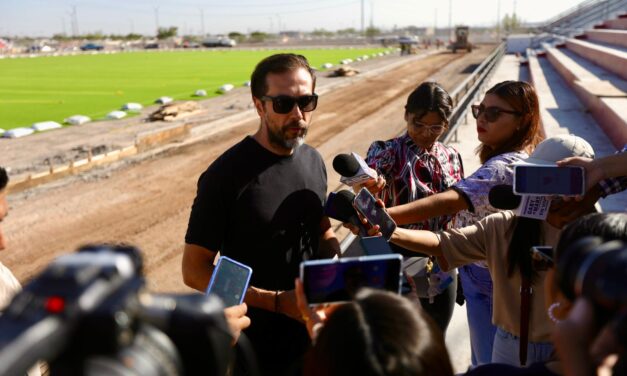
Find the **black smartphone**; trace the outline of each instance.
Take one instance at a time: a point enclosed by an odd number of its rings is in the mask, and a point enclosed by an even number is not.
[[[531,253],[532,265],[535,270],[539,271],[543,271],[553,267],[554,266],[553,255],[553,247],[547,246],[533,246],[531,249]]]
[[[514,193],[521,195],[563,195],[568,196],[583,195],[585,192],[585,187],[584,168],[577,166],[567,166],[563,167],[553,166],[523,165],[516,165],[514,168]]]
[[[398,254],[391,254],[387,255],[365,256],[361,257],[304,261],[300,265],[300,277],[303,282],[305,294],[310,305],[347,301],[351,300],[357,291],[363,287],[375,288],[400,293],[402,269],[402,256]]]
[[[241,304],[244,299],[252,273],[252,269],[248,266],[238,262],[225,256],[221,256],[218,261],[213,273],[208,287],[206,293],[209,294],[215,294],[221,298],[225,306],[228,307]]]
[[[362,188],[356,196],[353,204],[355,208],[372,226],[376,225],[380,225],[380,231],[385,239],[389,240],[396,228],[396,224],[384,208],[378,206],[374,197],[366,188]]]

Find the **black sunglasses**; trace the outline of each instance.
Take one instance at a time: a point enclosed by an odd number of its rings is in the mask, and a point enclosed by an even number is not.
[[[506,110],[495,106],[485,107],[482,105],[471,105],[471,111],[474,118],[478,119],[481,114],[485,114],[485,119],[489,122],[494,122],[500,117],[501,113],[505,113],[512,114],[517,116],[521,116],[522,114],[521,112],[515,111]]]
[[[302,112],[310,112],[316,109],[317,106],[318,96],[316,93],[311,95],[305,95],[297,97],[287,96],[289,95],[267,96],[262,96],[260,100],[268,101],[272,101],[273,107],[274,112],[281,114],[287,114],[291,112],[296,103]]]

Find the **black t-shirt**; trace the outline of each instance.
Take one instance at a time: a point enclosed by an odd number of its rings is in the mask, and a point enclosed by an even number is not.
[[[317,258],[320,229],[327,186],[325,165],[319,153],[307,144],[297,147],[291,156],[279,156],[267,150],[249,136],[228,150],[208,167],[199,179],[197,195],[193,204],[186,236],[186,243],[198,245],[232,258],[253,268],[251,285],[270,290],[288,290],[294,288],[294,280],[298,275],[300,262],[304,259]]]
[[[294,279],[298,276],[300,261],[318,257],[320,229],[327,186],[325,165],[319,153],[308,145],[299,146],[291,156],[279,156],[267,150],[251,137],[247,137],[219,157],[199,178],[197,196],[194,201],[186,235],[186,243],[198,245],[232,258],[253,268],[251,285],[268,290],[290,290],[294,288]],[[247,315],[251,318],[251,326],[244,331],[254,348],[262,375],[287,375],[299,368],[298,364],[309,345],[309,338],[304,325],[284,315],[249,306]],[[234,374],[246,374],[244,366],[238,363]]]

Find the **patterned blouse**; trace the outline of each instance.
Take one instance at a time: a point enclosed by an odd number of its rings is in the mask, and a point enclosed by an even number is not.
[[[513,185],[513,167],[510,165],[528,158],[528,153],[521,151],[509,152],[495,156],[489,159],[470,176],[455,184],[453,188],[465,197],[470,209],[461,211],[456,215],[454,227],[459,228],[469,226],[489,215],[498,212],[499,210],[490,205],[488,198],[490,190],[495,186],[503,184],[508,185]]]
[[[621,192],[627,189],[627,176],[621,176],[623,177],[610,178],[600,181],[599,184],[601,188],[603,197],[607,197],[609,195]],[[625,153],[627,152],[627,143],[621,150],[616,152],[616,154]]]
[[[369,148],[366,159],[367,164],[386,179],[386,187],[381,191],[380,196],[387,207],[402,205],[447,190],[464,177],[462,161],[458,151],[437,141],[429,151],[415,144],[406,132],[403,136],[386,141],[376,141]],[[435,231],[447,229],[452,218],[451,216],[442,216],[416,223],[402,226],[411,229],[421,229]]]

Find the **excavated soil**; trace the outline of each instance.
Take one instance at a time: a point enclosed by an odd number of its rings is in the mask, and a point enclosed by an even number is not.
[[[20,281],[24,282],[38,273],[57,256],[90,242],[123,242],[136,245],[143,251],[146,274],[149,288],[154,291],[190,291],[182,283],[180,267],[185,232],[198,177],[215,158],[246,135],[254,133],[258,126],[258,119],[236,122],[227,130],[214,135],[203,141],[186,145],[147,157],[131,159],[10,196],[10,214],[2,224],[4,232],[8,237],[8,249],[1,255],[3,263],[13,270]],[[439,53],[419,59],[408,59],[406,63],[374,76],[353,77],[349,83],[325,92],[322,96],[307,138],[307,143],[318,148],[324,157],[329,176],[329,190],[339,188],[339,177],[332,169],[331,161],[335,155],[342,152],[353,151],[363,154],[372,140],[392,138],[403,130],[403,107],[407,94],[419,83],[425,80],[438,80],[450,91],[468,75],[468,67],[481,62],[492,50],[492,46],[484,46],[468,54]],[[216,100],[214,105],[224,109],[224,99]],[[203,107],[211,109],[210,100]],[[241,103],[237,105],[245,108],[248,104]]]

